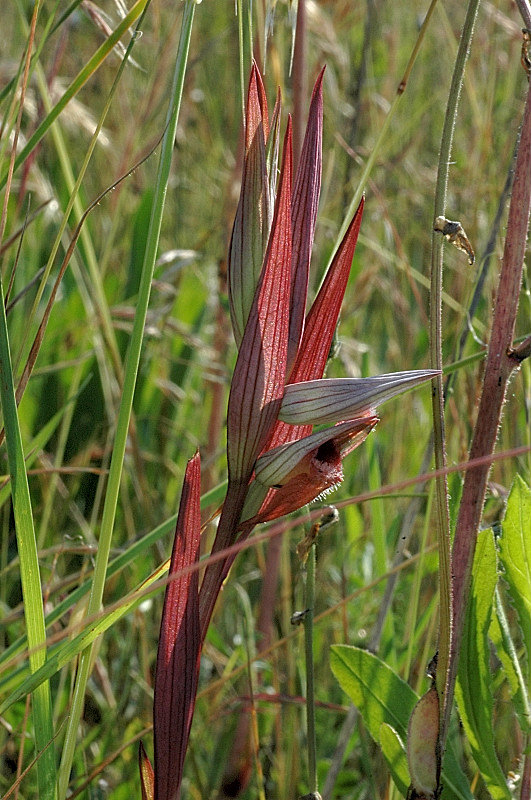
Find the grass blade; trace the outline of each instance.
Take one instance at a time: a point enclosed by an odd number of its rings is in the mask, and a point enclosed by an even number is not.
[[[187,2],[184,9],[179,47],[176,58],[168,109],[166,130],[163,138],[145,254],[133,329],[125,367],[124,382],[103,515],[93,583],[87,613],[90,616],[98,612],[101,604],[112,537],[127,439],[145,327],[147,312],[168,183],[189,47],[195,7],[195,3]],[[66,797],[69,778],[76,742],[78,725],[82,713],[86,686],[91,669],[92,651],[91,646],[81,656],[59,775],[59,799]]]

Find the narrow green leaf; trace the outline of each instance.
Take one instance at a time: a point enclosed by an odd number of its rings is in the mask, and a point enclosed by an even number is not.
[[[491,529],[479,532],[473,567],[471,592],[460,652],[458,678],[456,686],[456,697],[462,722],[476,762],[493,800],[510,800],[511,795],[495,751],[493,724],[493,699],[491,689],[491,677],[489,665],[489,651],[488,632],[491,620],[494,594],[497,580],[496,550]]]
[[[30,467],[39,456],[42,451],[55,431],[68,408],[79,396],[88,383],[88,376],[78,390],[39,430],[31,442],[26,449],[28,453],[25,459],[26,469]],[[0,508],[4,504],[11,493],[11,482],[6,482],[0,489]]]
[[[174,514],[147,534],[141,539],[135,542],[109,564],[107,572],[108,579],[126,569],[132,564],[143,558],[145,553],[157,542],[161,540],[175,529],[177,514]],[[19,669],[13,669],[9,661],[18,653],[27,647],[27,637],[22,635],[0,654],[0,695],[5,695],[9,692],[13,691],[28,674],[28,664]],[[65,614],[69,612],[90,590],[92,581],[91,573],[87,579],[56,605],[45,618],[46,629],[50,629],[53,624]],[[219,504],[226,492],[226,481],[203,495],[201,502],[202,509]],[[2,668],[3,663],[7,663],[7,667]]]
[[[527,735],[531,733],[531,699],[528,694],[529,689],[526,683],[513,639],[503,605],[498,585],[496,589],[496,613],[493,615],[489,629],[489,637],[496,649],[497,654],[501,662],[508,681],[515,710],[518,717],[522,731]]]
[[[96,614],[100,607],[105,586],[106,574],[119,495],[122,472],[145,329],[145,325],[158,246],[180,108],[195,9],[195,4],[189,0],[184,5],[179,44],[175,59],[166,120],[166,127],[162,141],[151,216],[132,332],[125,367],[123,384],[103,513],[94,573],[94,578],[88,605],[88,616]],[[62,800],[66,797],[72,762],[77,744],[77,732],[82,712],[85,690],[92,667],[92,648],[87,648],[81,655],[64,742],[58,779],[58,799]],[[138,0],[138,4],[148,0]]]
[[[31,500],[24,456],[24,452],[16,402],[9,340],[5,309],[4,289],[0,279],[0,397],[5,429],[5,433],[17,545],[20,562],[20,572],[27,637],[31,652],[29,658],[31,672],[35,674],[46,660],[46,636],[39,563]],[[38,755],[37,768],[39,795],[43,800],[53,800],[55,796],[55,750],[52,742],[54,737],[52,704],[49,683],[43,682],[32,693],[35,747]]]
[[[359,710],[370,734],[376,742],[380,741],[381,725],[386,724],[394,728],[401,739],[406,740],[409,718],[418,698],[414,690],[380,659],[368,651],[345,645],[334,645],[331,649],[331,669],[342,688]],[[461,768],[450,743],[443,758],[443,789],[442,800],[457,798],[461,800],[473,800],[468,781]]]
[[[507,583],[511,599],[518,616],[527,657],[528,685],[531,685],[531,490],[518,474],[513,483],[509,496],[504,520],[502,524],[502,535],[500,541],[500,557],[504,570],[504,576]]]
[[[395,729],[387,723],[383,723],[380,728],[380,745],[393,779],[398,789],[403,796],[406,796],[410,780],[406,752],[403,742]]]
[[[75,96],[113,50],[116,44],[142,13],[149,0],[138,0],[131,9],[78,74],[53,108],[46,116],[20,151],[17,156],[14,167],[16,171],[25,161],[69,102]],[[7,179],[7,172],[0,177],[0,190],[5,186]]]

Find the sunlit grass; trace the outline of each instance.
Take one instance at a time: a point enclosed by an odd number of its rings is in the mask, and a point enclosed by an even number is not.
[[[153,149],[154,153],[92,211],[60,288],[35,369],[18,411],[29,476],[46,614],[65,603],[46,632],[51,642],[82,621],[88,596],[68,595],[92,575],[115,436],[127,347],[132,331],[170,81],[182,19],[180,3],[153,3],[127,66],[79,190],[79,211]],[[232,3],[204,3],[196,17],[127,444],[111,546],[111,561],[176,513],[185,463],[199,446],[208,489],[223,480],[227,390],[235,357],[222,269],[239,190],[241,109],[237,24]],[[462,18],[461,3],[438,8],[366,190],[366,208],[339,331],[342,346],[328,370],[328,376],[371,374],[428,367],[428,294],[433,201],[441,127]],[[326,776],[346,711],[346,699],[329,670],[329,646],[340,642],[370,646],[385,590],[385,576],[393,566],[412,493],[422,492],[389,611],[380,633],[379,654],[419,692],[428,688],[423,669],[436,648],[437,574],[434,527],[430,524],[431,485],[343,508],[339,525],[322,536],[317,553],[315,648],[319,773]],[[310,83],[325,62],[323,184],[312,266],[312,298],[332,252],[342,220],[414,46],[423,9],[395,2],[374,8],[359,100],[355,95],[364,38],[365,13],[346,2],[312,4],[308,22]],[[448,215],[462,220],[478,254],[474,268],[458,250],[446,247],[443,302],[443,363],[454,360],[512,156],[527,84],[520,62],[520,19],[504,6],[484,5],[473,44],[457,122],[449,186]],[[162,601],[161,591],[115,623],[98,642],[75,751],[72,791],[92,776],[87,798],[100,790],[114,799],[140,797],[135,736],[151,724],[154,664]],[[239,556],[224,590],[206,643],[186,774],[185,797],[216,797],[240,709],[250,703],[246,661],[263,648],[256,626],[268,545],[261,543]],[[92,76],[61,116],[14,176],[5,238],[22,226],[26,212],[49,200],[19,239],[2,254],[4,287],[17,261],[12,297],[25,288],[48,260],[71,195],[69,169],[75,181],[119,67],[121,57],[114,52]],[[288,623],[303,601],[302,579],[294,548],[304,532],[291,521],[281,543],[281,563],[268,653],[253,668],[262,767],[269,797],[290,798],[305,792],[303,634]],[[417,475],[432,430],[428,388],[391,400],[369,444],[347,459],[345,482],[333,502]],[[79,6],[50,38],[38,59],[45,80],[67,87],[106,38]],[[4,651],[26,632],[10,497],[5,492],[1,509],[0,595]],[[336,788],[336,797],[384,796],[387,772],[380,754],[361,725],[352,735]],[[465,461],[480,391],[481,360],[459,369],[447,406],[448,463]],[[16,100],[8,87],[26,47],[20,4],[13,1],[3,11],[4,46],[0,63],[0,115],[7,124],[0,145],[0,174],[5,175]],[[71,215],[37,309],[35,286],[17,302],[6,318],[18,378],[78,216]],[[0,737],[3,756],[0,786],[7,793],[35,755],[24,731],[33,725],[22,700],[6,711]],[[121,601],[168,557],[173,529],[105,580],[104,607]],[[529,367],[525,362],[512,384],[497,449],[529,445]],[[279,83],[288,109],[294,93],[288,73],[291,39],[284,4],[280,4],[268,47],[266,81],[270,101]],[[462,356],[480,354],[487,336],[506,219],[502,217],[487,275]],[[505,493],[518,470],[529,483],[530,461],[526,456],[494,464],[485,516],[489,524],[499,522]],[[77,665],[75,658],[52,679],[54,746],[60,754]],[[43,84],[31,78],[21,129],[26,142],[44,118]],[[0,672],[6,694],[14,689],[26,652]],[[35,768],[21,781],[19,797],[37,797]],[[518,335],[529,334],[529,299],[523,295]],[[37,28],[37,45],[54,6],[45,1]],[[452,519],[459,498],[459,479],[450,477]],[[500,754],[507,772],[513,752],[504,745],[500,736]],[[44,442],[37,437],[58,412],[62,414]],[[117,26],[116,6],[107,2],[103,10]],[[258,796],[253,779],[243,798]],[[142,737],[150,754],[153,743],[149,732]],[[4,443],[2,473],[8,473]]]

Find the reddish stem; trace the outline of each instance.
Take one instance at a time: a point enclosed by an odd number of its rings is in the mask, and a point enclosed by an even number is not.
[[[520,362],[512,349],[531,206],[531,90],[528,91],[515,169],[515,176],[508,218],[507,233],[493,320],[492,331],[486,363],[479,409],[469,459],[473,459],[493,454],[509,378]],[[447,708],[450,708],[457,671],[459,651],[470,587],[470,579],[477,534],[482,514],[490,465],[489,461],[466,471],[452,555],[454,609],[453,614],[454,636],[447,692]]]

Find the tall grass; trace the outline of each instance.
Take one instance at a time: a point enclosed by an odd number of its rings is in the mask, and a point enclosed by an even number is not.
[[[7,437],[2,446],[0,601],[1,605],[0,701],[2,705],[0,789],[20,798],[54,797],[54,781],[43,791],[50,770],[59,777],[59,796],[126,798],[140,796],[136,753],[139,737],[151,753],[153,678],[164,583],[184,469],[197,447],[203,459],[205,520],[222,497],[227,392],[236,352],[230,330],[223,264],[238,196],[241,156],[242,84],[247,80],[250,21],[271,102],[280,84],[285,108],[294,104],[296,91],[290,72],[292,28],[286,4],[278,4],[266,46],[263,39],[269,7],[244,8],[239,20],[231,3],[204,3],[196,9],[173,148],[172,77],[190,4],[136,2],[123,24],[115,4],[40,3],[27,82],[23,77],[31,16],[26,3],[10,0],[2,11],[0,186],[8,194],[2,245],[2,278],[7,314],[2,336],[2,415]],[[293,63],[306,71],[308,87],[326,62],[322,192],[312,266],[312,297],[329,261],[349,205],[361,187],[366,193],[365,213],[339,328],[340,348],[329,364],[328,376],[365,375],[429,367],[429,296],[434,197],[442,127],[464,13],[461,3],[437,4],[385,136],[375,150],[428,8],[370,0],[365,7],[340,0],[307,5],[305,60]],[[335,773],[328,797],[374,797],[397,791],[365,722],[343,725],[352,712],[330,669],[330,645],[348,643],[371,648],[420,695],[430,686],[423,673],[437,646],[438,565],[433,482],[415,478],[432,466],[423,461],[433,428],[429,390],[422,389],[390,402],[374,435],[345,462],[345,483],[333,498],[341,519],[318,539],[313,634],[318,785]],[[308,521],[301,515],[257,532],[235,562],[207,634],[183,792],[189,798],[221,797],[220,791],[242,709],[255,720],[249,783],[239,796],[293,798],[308,791],[305,737],[303,629],[289,624],[292,612],[304,609],[304,576],[295,552]],[[465,464],[473,432],[505,232],[508,182],[528,85],[520,63],[522,22],[513,6],[485,3],[480,8],[457,113],[444,214],[462,222],[476,252],[476,264],[445,243],[442,291],[442,364],[452,380],[445,407],[447,465]],[[529,363],[525,359],[509,386],[496,452],[520,450],[492,464],[481,525],[498,529],[516,473],[530,484]],[[510,682],[500,673],[495,679],[495,744],[503,773],[518,772],[522,749]],[[18,412],[14,395],[65,256],[64,272]],[[489,796],[465,739],[452,725],[450,735],[475,796]],[[276,546],[280,566],[267,625],[261,600],[269,548]],[[448,474],[450,529],[455,530],[464,472],[461,468]],[[515,338],[530,336],[529,278],[525,269]],[[110,32],[118,28],[125,49],[144,6],[148,7],[126,61]],[[524,643],[513,608],[502,599],[521,661]],[[35,688],[30,677],[47,654],[47,681]],[[20,110],[19,138],[12,180],[8,170]],[[149,227],[159,190],[158,221],[158,247]],[[158,163],[173,150],[170,176],[161,179]],[[78,231],[82,213],[99,198]],[[28,567],[23,541],[32,549]],[[374,153],[370,175],[363,170]]]

